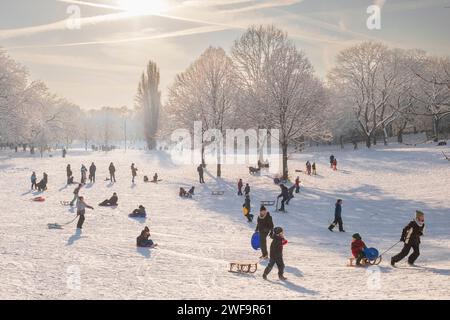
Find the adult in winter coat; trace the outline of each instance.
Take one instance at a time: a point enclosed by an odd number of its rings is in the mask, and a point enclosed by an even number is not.
[[[149,240],[150,235],[151,237],[149,228],[146,226],[139,236],[137,238],[137,242],[136,240],[137,247],[143,247],[145,248],[157,246],[156,245],[150,238]]]
[[[205,183],[204,178],[204,170],[202,164],[200,164],[197,168],[197,169],[199,176],[199,182],[202,183],[200,184]]]
[[[112,182],[116,182],[115,173],[116,169],[113,163],[111,162],[109,166],[110,180]]]
[[[272,218],[270,214],[263,205],[262,207],[261,205],[260,212],[260,213],[257,220],[257,225],[255,231],[255,232],[259,232],[260,238],[260,246],[262,253],[262,257],[261,255],[260,259],[267,259],[268,257],[267,242],[267,237],[268,235],[272,236],[274,226]]]
[[[84,163],[81,168],[81,184],[85,185],[87,178],[87,169],[84,165]]]
[[[285,204],[287,200],[288,202],[289,196],[289,191],[287,187],[283,184],[280,184],[281,193],[280,194],[277,198],[282,198],[281,205],[281,207],[279,211],[285,212]]]
[[[89,168],[89,177],[90,183],[95,183],[96,171],[96,166],[93,161]]]
[[[247,183],[244,189],[244,193],[246,196],[249,195],[250,191],[250,187],[248,183]]]
[[[35,171],[34,173],[33,171],[30,179],[31,181],[31,190],[35,190],[37,187],[37,179]]]
[[[364,251],[367,248],[361,237],[359,233],[355,233],[352,237],[351,248],[352,254],[355,259],[356,257],[356,265],[361,265],[361,260],[365,258]]]
[[[238,184],[238,196],[242,196],[243,195],[242,191],[243,183],[242,179],[239,179]]]
[[[79,184],[74,190],[73,192],[74,196],[71,202],[70,201],[70,206],[74,206],[75,201],[77,201],[79,197],[79,193],[83,185],[81,184]]]
[[[335,205],[335,215],[333,223],[330,225],[328,229],[331,231],[333,231],[334,227],[337,225],[339,225],[339,231],[341,232],[345,232],[344,228],[343,230],[342,210],[342,199],[338,199]]]
[[[134,163],[133,162],[131,166],[132,180],[133,185],[134,184],[135,176],[136,178],[137,174],[138,169],[136,168]]]
[[[67,184],[71,184],[70,181],[71,183],[71,178],[73,174],[71,168],[70,164],[68,164],[66,168]]]
[[[255,215],[251,214],[251,205],[250,196],[248,195],[245,196],[245,201],[243,205],[243,208],[244,214],[248,220],[248,222],[252,222],[254,216]]]
[[[99,206],[117,206],[118,204],[118,198],[117,193],[114,192],[112,197],[109,199],[107,199],[100,203]]]
[[[78,199],[77,206],[77,216],[79,216],[79,219],[77,225],[77,229],[82,229],[85,219],[84,214],[85,216],[85,209],[88,208],[92,210],[94,210],[94,208],[86,203],[84,200],[84,197],[80,196]]]
[[[264,279],[267,280],[267,276],[271,271],[274,265],[276,264],[278,269],[278,275],[280,280],[288,280],[284,276],[284,269],[285,267],[283,259],[283,246],[288,242],[284,238],[284,233],[282,227],[276,227],[274,230],[274,234],[272,238],[273,240],[270,247],[270,259],[268,265],[264,271],[263,276]]]
[[[420,238],[424,232],[425,224],[424,213],[420,211],[416,211],[416,216],[415,220],[411,221],[403,230],[400,240],[404,242],[404,246],[401,252],[395,256],[391,258],[391,265],[395,267],[395,263],[400,261],[408,255],[411,249],[413,249],[413,253],[408,257],[408,264],[413,265],[415,261],[416,261],[420,254]]]
[[[298,175],[295,181],[295,185],[294,183],[295,187],[295,193],[299,193],[300,191],[300,180]]]

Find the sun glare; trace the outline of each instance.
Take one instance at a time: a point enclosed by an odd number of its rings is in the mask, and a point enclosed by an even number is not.
[[[167,10],[168,6],[165,0],[117,0],[119,6],[125,10],[125,11],[135,15],[142,14],[149,14],[153,13],[156,14],[161,13]]]

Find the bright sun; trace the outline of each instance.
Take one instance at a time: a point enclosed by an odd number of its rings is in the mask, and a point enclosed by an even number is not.
[[[161,13],[168,9],[168,7],[164,0],[117,0],[119,6],[129,13],[134,14],[149,14],[153,13],[156,14]]]

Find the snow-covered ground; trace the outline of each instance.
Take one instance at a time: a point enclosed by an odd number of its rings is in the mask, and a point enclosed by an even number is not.
[[[449,152],[449,148],[425,145],[417,147],[396,146],[371,150],[332,150],[339,162],[339,172],[332,172],[328,165],[329,150],[308,152],[293,156],[289,164],[291,171],[304,168],[306,160],[318,162],[318,176],[311,177],[300,174],[303,186],[300,194],[291,201],[286,214],[271,212],[276,225],[284,227],[289,244],[284,248],[287,282],[278,281],[276,266],[266,282],[261,278],[263,266],[253,276],[227,273],[229,261],[257,261],[260,254],[249,246],[255,224],[246,223],[241,211],[243,198],[236,195],[237,178],[242,178],[251,185],[252,210],[256,216],[260,200],[274,200],[279,191],[267,172],[259,176],[249,176],[246,166],[224,166],[222,181],[206,173],[206,185],[198,185],[195,166],[176,166],[166,154],[119,150],[109,153],[70,151],[68,157],[38,158],[0,153],[0,180],[1,184],[0,213],[0,299],[328,299],[450,299],[450,162],[444,160],[441,151]],[[352,233],[359,232],[367,244],[383,251],[398,241],[402,229],[411,219],[417,208],[426,213],[426,233],[423,239],[417,268],[406,267],[404,261],[394,270],[388,263],[391,255],[399,252],[401,245],[386,254],[379,268],[346,268]],[[81,193],[89,204],[95,205],[95,211],[88,211],[82,234],[77,234],[73,223],[62,230],[48,230],[47,223],[64,223],[73,219],[75,212],[60,204],[60,200],[71,200],[74,186],[65,187],[65,166],[71,163],[77,181],[81,164],[88,166],[93,160],[97,166],[97,183],[87,186]],[[35,196],[29,190],[29,177],[33,169],[40,177],[45,170],[49,175],[49,190],[45,192],[46,202],[38,204],[29,200]],[[343,198],[343,216],[346,233],[331,233],[326,229],[333,217],[334,205],[337,198]],[[146,224],[150,227],[153,240],[161,246],[157,249],[136,249],[135,239]],[[131,220],[127,215],[141,203],[148,209],[147,221]],[[112,192],[118,192],[120,205],[115,209],[97,207],[98,202],[111,196]],[[191,200],[178,198],[178,187],[196,185],[196,196]],[[111,160],[118,168],[116,185],[105,181]],[[156,185],[142,183],[143,174],[152,176],[156,171],[164,181]],[[130,166],[133,161],[140,170],[136,186],[131,185]],[[211,196],[211,190],[225,190],[224,196]]]

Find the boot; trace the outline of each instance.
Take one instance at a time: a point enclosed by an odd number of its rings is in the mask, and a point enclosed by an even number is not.
[[[392,267],[395,267],[395,262],[393,258],[391,258],[391,262],[390,263]]]
[[[279,275],[279,280],[284,281],[286,281],[288,279],[282,275]]]
[[[264,273],[262,277],[263,277],[264,280],[267,280],[267,274]]]

